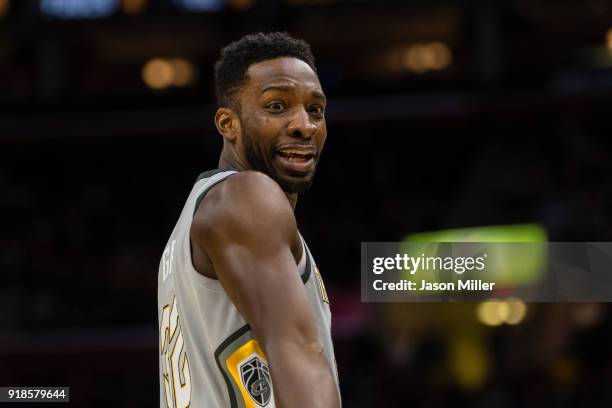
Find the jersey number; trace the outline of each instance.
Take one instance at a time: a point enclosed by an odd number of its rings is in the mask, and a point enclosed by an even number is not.
[[[165,391],[165,397],[167,408],[182,408],[190,406],[191,392],[191,382],[188,359],[184,345],[184,341],[181,329],[177,306],[176,297],[173,296],[172,303],[164,306],[162,310],[160,329],[160,350],[163,362],[162,367],[163,384]]]

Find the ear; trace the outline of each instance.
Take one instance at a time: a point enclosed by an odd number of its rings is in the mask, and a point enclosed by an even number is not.
[[[223,137],[231,143],[234,143],[238,136],[241,132],[241,128],[239,119],[236,113],[231,109],[222,107],[217,110],[215,116],[215,124],[218,131]]]

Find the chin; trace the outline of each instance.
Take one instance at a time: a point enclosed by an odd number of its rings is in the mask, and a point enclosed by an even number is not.
[[[287,193],[301,193],[305,191],[313,184],[314,174],[310,174],[302,178],[295,177],[289,178],[277,177],[273,177],[278,183],[283,190]]]

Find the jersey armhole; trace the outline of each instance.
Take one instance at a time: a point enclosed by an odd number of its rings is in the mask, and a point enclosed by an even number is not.
[[[304,242],[300,234],[300,240],[302,247],[302,255],[300,260],[297,265],[298,272],[300,276],[304,273],[305,273],[306,259],[307,258],[306,249]]]
[[[222,288],[218,279],[208,277],[199,272],[196,268],[193,261],[193,253],[191,235],[191,225],[193,221],[193,217],[197,211],[202,201],[211,189],[218,184],[226,180],[234,174],[239,172],[232,168],[228,168],[224,169],[219,169],[204,173],[199,176],[196,182],[198,182],[206,178],[209,178],[221,172],[235,171],[215,181],[204,189],[196,198],[189,228],[188,235],[188,244],[187,248],[189,261],[188,268],[196,281],[209,289],[217,292],[221,292]]]

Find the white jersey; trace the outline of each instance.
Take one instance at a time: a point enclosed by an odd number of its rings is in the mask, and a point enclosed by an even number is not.
[[[190,228],[195,211],[207,191],[213,186],[235,173],[232,169],[210,171],[200,175],[190,194],[162,255],[158,275],[158,313],[160,328],[160,406],[174,408],[192,407],[197,408],[229,407],[234,408],[275,407],[272,383],[267,360],[250,327],[231,301],[218,280],[208,278],[196,271],[192,263],[190,244]],[[298,269],[308,295],[316,321],[319,339],[324,348],[326,358],[337,376],[331,333],[331,317],[327,295],[318,269],[308,248],[302,238],[304,251]]]

